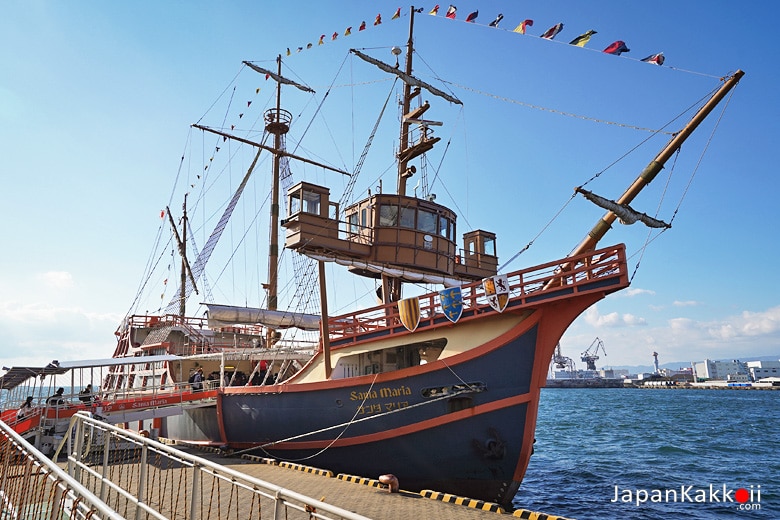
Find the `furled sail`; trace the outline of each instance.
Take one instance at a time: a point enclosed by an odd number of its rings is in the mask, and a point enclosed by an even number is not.
[[[315,93],[314,90],[304,85],[302,85],[284,77],[277,74],[271,71],[258,66],[248,61],[244,61],[243,63],[257,72],[268,76],[280,83],[294,86],[299,89],[306,92]]]
[[[576,187],[575,191],[581,193],[584,197],[597,205],[614,213],[623,224],[629,225],[639,221],[652,228],[670,228],[671,225],[640,212],[633,209],[627,204],[620,204],[612,200],[602,197],[580,187]]]
[[[208,309],[208,321],[210,327],[228,326],[238,324],[259,324],[274,328],[284,328],[295,327],[305,330],[319,330],[321,317],[317,315],[257,308],[240,307],[208,303],[204,303]]]
[[[462,105],[463,103],[458,99],[442,91],[431,85],[420,80],[415,77],[408,74],[395,67],[367,55],[355,49],[350,49],[350,51],[362,59],[375,65],[385,71],[396,75],[409,85],[424,88],[433,94],[443,98],[449,102]]]
[[[386,275],[394,278],[398,278],[406,282],[419,282],[435,284],[442,284],[447,287],[460,286],[472,280],[465,280],[455,277],[447,276],[431,273],[426,273],[397,266],[377,265],[361,260],[350,258],[343,258],[318,254],[306,251],[306,256],[319,261],[334,262],[340,265],[360,269],[374,273]]]

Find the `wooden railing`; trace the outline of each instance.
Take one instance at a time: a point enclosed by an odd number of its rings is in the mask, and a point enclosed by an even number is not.
[[[586,292],[599,291],[610,292],[628,285],[627,267],[624,248],[623,244],[544,264],[506,274],[509,287],[509,299],[507,310],[525,309],[542,303],[570,297]],[[380,335],[388,335],[407,332],[401,323],[397,303],[392,303],[329,318],[330,339],[333,346],[342,346]],[[461,321],[467,321],[489,312],[496,312],[490,307],[481,281],[461,286],[463,313]],[[420,328],[447,325],[448,321],[442,312],[438,292],[433,292],[418,297],[420,308]]]

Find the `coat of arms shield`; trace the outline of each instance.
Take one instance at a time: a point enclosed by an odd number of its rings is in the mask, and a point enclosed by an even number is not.
[[[410,331],[414,331],[419,324],[420,318],[420,309],[418,297],[411,297],[413,298],[408,298],[398,301],[399,317],[403,325]]]
[[[503,312],[508,304],[509,298],[509,287],[507,277],[506,275],[495,275],[495,276],[484,278],[482,282],[484,292],[491,307],[499,312]]]
[[[439,292],[439,296],[442,312],[450,321],[454,323],[458,321],[462,314],[463,310],[461,287],[450,287]]]

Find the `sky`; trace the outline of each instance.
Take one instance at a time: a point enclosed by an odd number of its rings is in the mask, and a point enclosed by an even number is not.
[[[719,78],[741,68],[746,73],[723,112],[719,107],[633,207],[668,221],[674,217],[672,229],[658,236],[638,226],[617,226],[601,244],[627,243],[632,286],[597,303],[576,320],[560,342],[563,354],[576,358],[599,336],[607,353],[598,366],[649,365],[655,350],[661,363],[780,356],[780,281],[773,268],[780,252],[780,220],[775,199],[780,183],[774,164],[780,107],[774,86],[779,74],[774,26],[780,7],[773,2],[684,2],[530,1],[459,1],[456,20],[427,14],[435,4],[424,4],[415,21],[416,75],[463,100],[463,108],[431,96],[430,119],[442,121],[442,143],[429,155],[428,182],[438,201],[459,211],[458,232],[483,228],[497,233],[500,264],[531,244],[505,271],[558,259],[569,253],[604,212],[581,198],[570,199],[575,185],[616,199],[686,119],[669,122],[720,84]],[[195,194],[208,184],[203,174],[215,141],[189,128],[195,121],[215,127],[244,126],[274,99],[271,83],[240,65],[245,59],[270,69],[281,52],[287,76],[316,88],[316,97],[285,89],[285,99],[297,122],[287,139],[300,153],[352,171],[392,83],[383,72],[347,54],[351,46],[392,63],[391,47],[406,44],[409,4],[351,1],[280,3],[236,2],[58,2],[10,0],[0,21],[0,168],[3,253],[0,257],[0,361],[6,366],[111,356],[115,343],[114,332],[127,312],[153,310],[172,293],[159,274],[143,285],[148,263],[173,264],[154,247],[165,205],[180,215],[183,189]],[[269,177],[260,175],[226,235],[227,251],[215,252],[210,288],[218,301],[253,305],[268,260],[230,252],[245,238],[240,229],[263,204]],[[395,185],[392,142],[397,136],[395,94],[390,94],[389,123],[380,127],[355,192]],[[349,310],[356,297],[342,295],[350,286],[365,297],[373,282],[349,281],[329,266],[331,311]],[[309,181],[341,188],[345,179],[310,167],[296,167]],[[251,159],[230,146],[239,167],[226,173],[235,185]],[[624,40],[631,51],[618,57],[601,52],[615,40]],[[583,49],[567,43],[590,28],[597,31]],[[196,210],[212,220],[221,207],[210,199]],[[565,28],[551,41],[538,37],[559,21]],[[662,51],[667,61],[660,67],[639,60]],[[535,21],[524,36],[511,31],[524,18]],[[648,138],[649,142],[616,164],[606,168]],[[467,13],[479,10],[475,24],[464,23]],[[224,268],[227,256],[238,260],[239,268]],[[204,226],[197,239],[201,248],[208,233]],[[487,26],[500,13],[504,15],[497,28]],[[148,300],[135,298],[142,284]],[[332,94],[318,113],[324,91]],[[399,6],[403,16],[390,19]]]

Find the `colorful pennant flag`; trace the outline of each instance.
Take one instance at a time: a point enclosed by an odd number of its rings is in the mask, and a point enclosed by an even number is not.
[[[584,47],[588,42],[593,34],[597,34],[597,32],[593,30],[588,30],[587,32],[579,36],[570,42],[570,44],[575,46]]]
[[[381,18],[381,14],[377,14],[373,25],[376,26],[381,24],[382,23]]]
[[[359,27],[359,31],[362,31],[366,29],[366,23],[364,20]]]
[[[346,29],[344,35],[344,36],[348,36],[352,34],[351,33],[352,27],[351,26],[347,28]]]
[[[324,39],[326,35],[322,34],[324,35],[321,35],[319,40],[318,45],[323,45],[324,43]]]
[[[332,35],[332,41],[336,40],[338,36],[338,32],[334,32]]]
[[[440,7],[439,4],[436,4],[434,8],[428,13],[431,15],[436,16]]]
[[[289,46],[286,50],[286,55],[289,56],[291,55],[291,52]]]
[[[660,66],[664,64],[665,58],[663,52],[659,53],[657,53],[642,59],[641,61],[651,63],[653,63]]]
[[[401,14],[401,8],[399,7],[394,14],[391,19],[394,20],[400,18]]]
[[[477,18],[478,16],[478,10],[473,12],[468,15],[465,21],[473,23]]]
[[[499,13],[494,21],[493,21],[488,25],[491,27],[495,27],[497,28],[499,23],[503,18],[503,14]]]
[[[456,13],[457,9],[454,5],[450,5],[445,15],[445,17],[451,19],[455,19],[456,17]]]
[[[556,35],[560,33],[563,28],[564,24],[563,23],[559,23],[544,32],[541,36],[541,38],[553,40]]]
[[[533,20],[529,19],[526,19],[516,27],[516,28],[512,31],[517,33],[524,34],[526,33],[526,27],[529,26],[533,26]]]
[[[609,45],[603,52],[610,54],[619,55],[624,52],[630,52],[630,49],[626,45],[624,41],[618,40]]]

